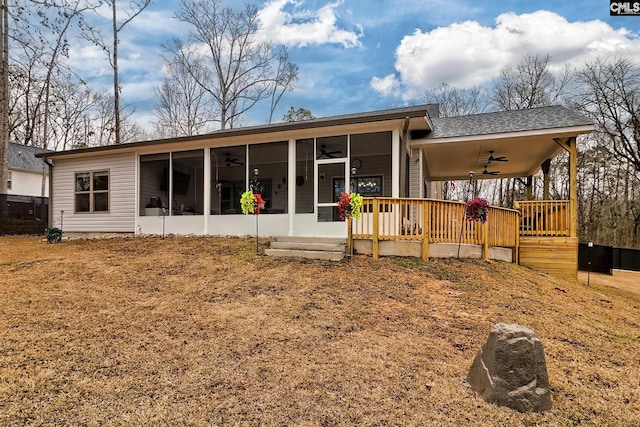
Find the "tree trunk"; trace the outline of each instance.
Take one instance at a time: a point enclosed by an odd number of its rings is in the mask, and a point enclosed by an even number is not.
[[[121,141],[120,137],[121,133],[120,124],[120,107],[119,109],[120,99],[118,71],[118,34],[116,10],[116,0],[112,0],[112,8],[113,14],[112,18],[113,32],[113,55],[114,87],[114,110],[115,130],[114,128],[115,136],[115,143],[119,145]]]
[[[0,197],[0,229],[6,221],[8,217],[8,207],[6,201],[8,174],[9,126],[9,58],[8,54],[9,48],[9,39],[8,34],[9,30],[8,19],[8,0],[1,0],[0,5],[0,23],[2,31],[0,39]]]

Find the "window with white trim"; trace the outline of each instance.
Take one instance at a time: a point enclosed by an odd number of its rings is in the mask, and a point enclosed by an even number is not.
[[[75,212],[85,212],[89,213],[98,212],[109,212],[109,170],[100,170],[102,171],[78,172],[75,173]]]
[[[10,190],[12,189],[12,171],[8,171],[7,182],[7,189]]]

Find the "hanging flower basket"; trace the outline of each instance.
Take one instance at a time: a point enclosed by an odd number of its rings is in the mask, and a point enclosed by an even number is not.
[[[354,193],[349,194],[343,191],[338,198],[338,212],[341,220],[343,221],[349,218],[359,218],[361,214],[361,211],[363,199],[361,195]]]
[[[467,220],[472,221],[479,221],[483,223],[487,221],[488,211],[490,206],[487,200],[479,197],[477,197],[472,200],[466,202],[465,212],[465,216]]]

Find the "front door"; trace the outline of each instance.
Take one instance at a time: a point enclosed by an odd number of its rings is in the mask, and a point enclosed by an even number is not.
[[[345,185],[348,187],[348,163],[346,158],[336,159],[331,158],[316,161],[316,189],[315,193],[316,207],[316,235],[324,237],[346,237],[347,233],[346,224],[345,220],[341,222],[338,214],[337,203],[339,195],[344,191],[349,192]]]

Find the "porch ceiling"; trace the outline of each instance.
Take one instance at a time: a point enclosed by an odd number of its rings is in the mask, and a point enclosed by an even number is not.
[[[496,136],[492,138],[475,138],[469,137],[455,141],[433,140],[414,140],[412,145],[421,147],[424,152],[430,177],[434,181],[468,179],[470,170],[474,172],[476,179],[490,179],[514,177],[522,177],[535,174],[540,168],[543,162],[558,155],[563,149],[554,139],[563,140],[567,138],[577,136],[576,132],[546,135],[528,135]],[[488,172],[500,171],[499,175],[482,175],[483,169],[492,150],[494,157],[506,156],[507,162],[492,161],[487,167]]]

